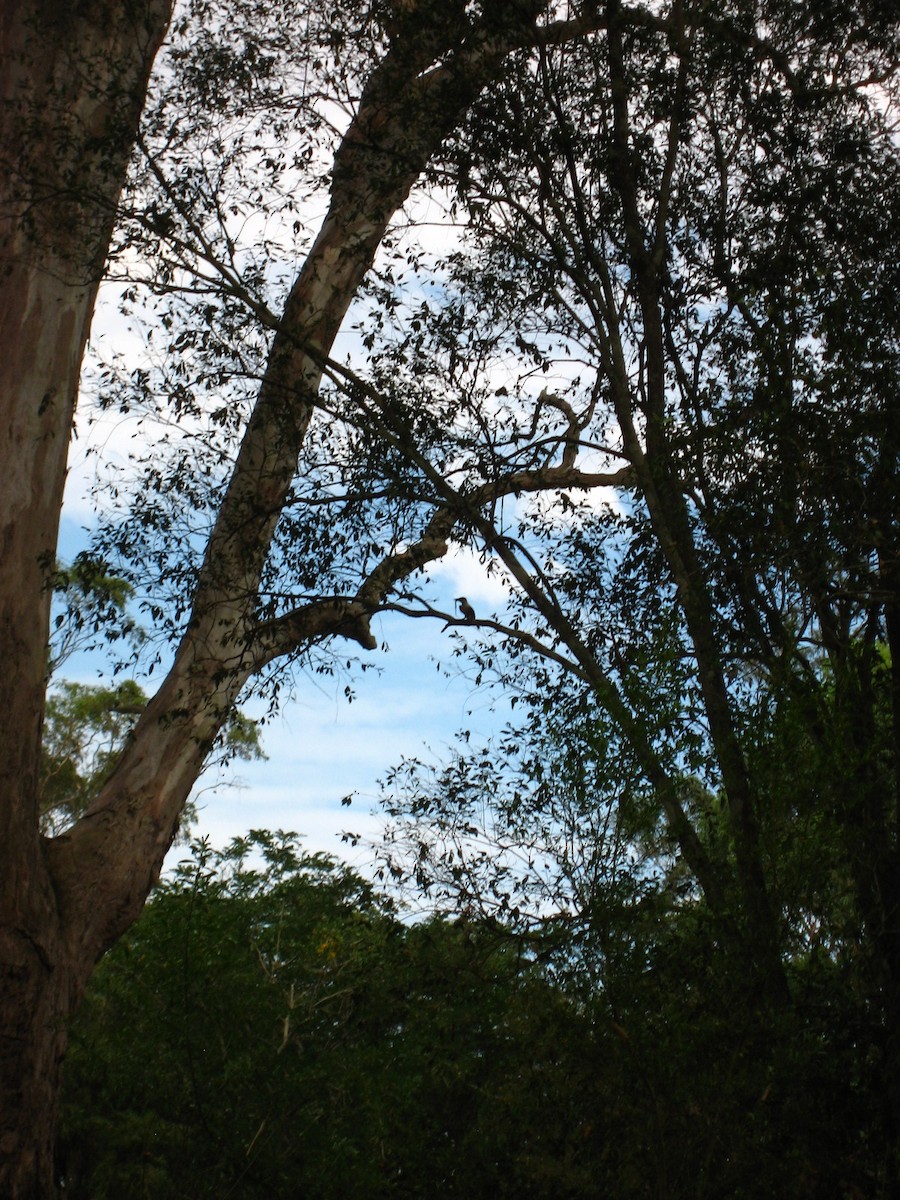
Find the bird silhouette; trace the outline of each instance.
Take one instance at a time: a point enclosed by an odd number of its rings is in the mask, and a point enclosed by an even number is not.
[[[476,616],[474,609],[465,596],[456,597],[456,603],[460,610],[464,619],[471,622],[475,622]]]

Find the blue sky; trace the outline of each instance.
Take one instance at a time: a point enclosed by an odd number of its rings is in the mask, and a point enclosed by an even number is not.
[[[389,652],[375,651],[369,658],[381,668],[358,679],[354,701],[349,704],[344,695],[344,680],[299,679],[296,696],[264,729],[263,742],[268,762],[235,764],[244,787],[208,797],[200,793],[200,829],[218,843],[252,826],[291,829],[305,835],[307,848],[327,850],[358,864],[366,859],[367,851],[342,844],[339,834],[345,829],[375,839],[379,829],[377,781],[406,754],[442,758],[461,726],[487,734],[499,721],[490,693],[474,690],[472,682],[463,675],[437,666],[449,659],[450,641],[439,623],[389,617],[373,623],[373,628],[390,646]],[[341,798],[354,792],[351,806],[342,806]]]

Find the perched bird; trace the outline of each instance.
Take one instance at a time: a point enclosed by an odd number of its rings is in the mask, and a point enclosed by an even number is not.
[[[476,622],[476,615],[472,606],[465,596],[456,598],[456,603],[462,614],[463,619],[472,622]]]

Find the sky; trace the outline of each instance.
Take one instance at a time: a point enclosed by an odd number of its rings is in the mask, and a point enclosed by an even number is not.
[[[372,855],[364,843],[378,838],[381,820],[378,804],[378,781],[405,756],[445,758],[456,731],[463,727],[487,734],[501,719],[488,692],[479,692],[454,663],[446,671],[451,643],[439,624],[393,617],[373,621],[373,630],[391,649],[368,656],[381,670],[367,672],[357,683],[352,704],[344,698],[344,680],[299,679],[296,696],[263,731],[262,742],[269,761],[234,765],[243,786],[207,799],[201,792],[199,830],[217,844],[252,827],[280,828],[301,833],[309,850],[324,850],[362,867]],[[344,830],[362,836],[363,844],[355,846],[340,840]],[[352,793],[349,807],[340,801]]]

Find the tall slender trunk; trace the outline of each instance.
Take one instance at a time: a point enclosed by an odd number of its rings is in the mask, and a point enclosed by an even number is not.
[[[646,429],[646,451],[641,450],[624,396],[620,404],[620,426],[634,444],[632,461],[643,492],[651,525],[674,581],[697,666],[698,679],[728,807],[735,857],[735,871],[742,901],[743,935],[748,965],[760,994],[776,1009],[783,1008],[790,998],[780,952],[778,927],[768,890],[762,858],[756,799],[734,721],[724,666],[714,628],[712,599],[695,543],[694,531],[669,436],[666,397],[666,362],[661,275],[664,198],[660,198],[656,233],[646,227],[641,214],[641,195],[634,166],[628,105],[628,86],[619,0],[608,0],[608,55],[612,101],[615,165],[614,184],[622,206],[625,233],[643,327],[643,350],[646,360],[646,393],[643,406]],[[669,132],[670,178],[683,132],[675,115]]]
[[[0,1194],[10,1198],[47,1196],[52,1192],[52,1139],[66,1018],[83,979],[73,971],[38,824],[40,743],[47,665],[50,587],[78,380],[99,279],[153,59],[169,21],[171,0],[143,0],[129,4],[109,0],[64,4],[51,0],[5,0],[0,17],[0,453],[0,709],[3,731],[0,740]]]

